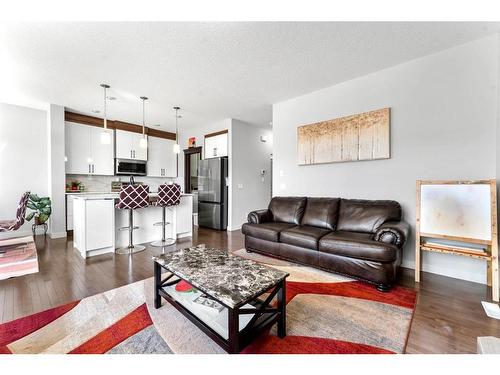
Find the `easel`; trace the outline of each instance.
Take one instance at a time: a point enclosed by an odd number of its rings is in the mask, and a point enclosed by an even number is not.
[[[465,256],[477,259],[487,260],[487,284],[492,287],[492,300],[499,302],[499,291],[498,278],[499,274],[498,265],[497,215],[496,179],[491,180],[461,181],[440,181],[418,180],[416,186],[417,197],[416,206],[416,231],[415,264],[415,282],[420,282],[421,260],[421,250],[426,251]],[[489,185],[490,189],[491,223],[491,236],[489,240],[456,236],[436,233],[425,233],[420,231],[421,221],[421,198],[422,186],[427,185],[465,185],[476,184]],[[427,239],[435,239],[456,241],[460,242],[460,245],[427,242],[422,242],[423,237]],[[485,251],[478,251],[477,245],[485,246]]]

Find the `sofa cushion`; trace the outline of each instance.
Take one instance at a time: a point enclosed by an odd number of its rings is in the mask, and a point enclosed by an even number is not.
[[[295,226],[294,224],[280,223],[268,222],[270,223],[263,223],[259,224],[247,223],[243,224],[242,229],[242,233],[246,235],[261,239],[275,242],[279,241],[281,231],[291,228]]]
[[[333,232],[321,238],[319,245],[319,251],[321,252],[353,258],[381,262],[392,262],[396,260],[398,255],[398,249],[395,245],[374,241],[371,234],[341,231]]]
[[[280,235],[280,242],[301,247],[317,250],[320,238],[331,232],[329,230],[315,227],[311,226],[295,226],[295,227],[288,229],[282,231]]]
[[[312,226],[330,230],[335,230],[338,218],[338,214],[340,199],[338,198],[307,198],[307,202],[301,224],[302,225]]]
[[[300,224],[304,211],[307,199],[308,198],[302,197],[273,197],[269,205],[269,210],[271,213],[272,221],[276,222],[280,222],[298,225]]]
[[[398,202],[393,201],[375,200],[361,200],[341,199],[339,213],[339,217],[336,229],[340,231],[346,231],[370,233],[375,233],[381,225],[388,221],[399,221],[401,218],[401,208]]]

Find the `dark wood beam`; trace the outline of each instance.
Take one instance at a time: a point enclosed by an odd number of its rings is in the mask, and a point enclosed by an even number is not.
[[[226,129],[224,130],[223,130],[211,133],[205,135],[204,138],[214,137],[215,136],[228,133],[228,130]]]
[[[102,118],[76,113],[68,111],[65,111],[65,121],[88,125],[92,126],[103,127],[103,122],[104,122]],[[125,122],[116,120],[107,120],[108,128],[128,131],[138,133],[142,133],[142,126],[140,125]],[[177,139],[175,133],[164,131],[157,129],[153,129],[146,127],[146,133],[149,136],[173,140]]]

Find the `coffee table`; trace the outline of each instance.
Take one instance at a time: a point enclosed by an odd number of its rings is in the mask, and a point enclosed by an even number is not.
[[[283,338],[286,334],[286,292],[285,285],[287,273],[232,254],[224,250],[197,246],[153,257],[154,265],[154,298],[155,308],[161,308],[161,297],[166,300],[225,350],[230,353],[238,353],[263,331],[277,322],[277,336]],[[200,305],[194,301],[197,292],[222,305],[221,311]],[[183,279],[199,291],[188,293],[180,293],[175,290],[175,285]],[[161,270],[166,270],[168,274],[164,279]],[[276,296],[277,303],[273,302]]]

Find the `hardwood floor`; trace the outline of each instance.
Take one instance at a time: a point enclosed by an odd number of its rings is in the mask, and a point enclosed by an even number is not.
[[[42,236],[36,236],[36,243],[38,251],[40,273],[0,281],[0,322],[8,321],[147,278],[153,275],[151,256],[160,253],[162,249],[148,246],[146,250],[131,257],[108,254],[83,260],[72,247],[71,239],[59,239],[51,240]],[[500,336],[500,321],[486,317],[480,302],[489,298],[490,292],[486,286],[478,284],[431,274],[424,273],[421,283],[416,287],[413,278],[413,270],[403,269],[399,284],[416,289],[420,292],[407,347],[407,353],[476,353],[476,336]],[[192,239],[179,241],[175,246],[180,248],[202,243],[215,247],[237,250],[244,247],[244,240],[240,231],[228,232],[219,232],[201,228]]]

